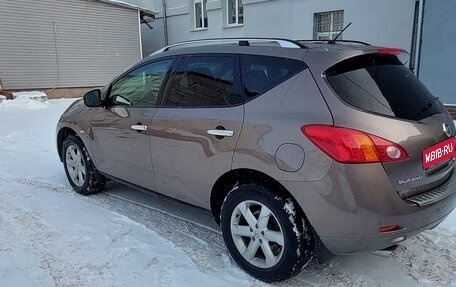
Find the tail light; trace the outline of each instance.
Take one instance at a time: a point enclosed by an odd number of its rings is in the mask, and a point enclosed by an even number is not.
[[[389,162],[409,159],[408,154],[400,145],[379,137],[356,130],[326,125],[308,125],[301,127],[301,132],[321,150],[333,159],[342,163],[366,163]]]

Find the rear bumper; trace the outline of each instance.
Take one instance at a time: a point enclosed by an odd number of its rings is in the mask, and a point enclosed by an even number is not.
[[[344,254],[370,252],[383,249],[397,243],[396,239],[402,237],[409,237],[436,226],[446,218],[456,205],[456,192],[434,203],[422,207],[408,203],[401,199],[391,184],[380,164],[354,165],[346,165],[334,163],[329,173],[323,180],[316,182],[281,182],[292,194],[303,209],[316,232],[327,249],[334,254]],[[379,226],[397,224],[401,229],[391,232],[379,233]],[[451,179],[443,185],[450,185],[456,181],[456,174]]]
[[[355,239],[324,237],[320,237],[320,239],[325,246],[331,253],[340,255],[371,252],[381,250],[404,241],[409,238],[426,230],[432,229],[441,223],[448,215],[447,215],[427,225],[413,230],[401,230],[390,232],[379,237]]]

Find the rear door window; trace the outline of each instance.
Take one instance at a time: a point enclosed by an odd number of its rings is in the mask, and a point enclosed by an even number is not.
[[[241,55],[241,72],[242,88],[247,101],[268,91],[295,75],[301,71],[307,68],[306,64],[301,61],[291,59],[276,57],[250,55]]]
[[[342,62],[335,65],[326,72],[327,80],[336,93],[343,101],[352,106],[362,110],[379,114],[409,120],[413,120],[418,121],[431,115],[443,112],[443,106],[420,81],[414,75],[411,71],[398,60],[396,56],[392,55],[363,55]]]
[[[165,101],[165,106],[186,107],[217,107],[234,105],[242,103],[242,97],[236,88],[235,81],[236,77],[235,68],[236,67],[235,56],[229,55],[209,55],[207,56],[186,56],[182,58],[171,80],[168,95]]]

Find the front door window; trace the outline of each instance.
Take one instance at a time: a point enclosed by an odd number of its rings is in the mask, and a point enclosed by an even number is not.
[[[170,69],[173,59],[168,59],[148,64],[130,72],[117,81],[112,85],[109,99],[110,105],[151,106],[156,106],[162,83]]]

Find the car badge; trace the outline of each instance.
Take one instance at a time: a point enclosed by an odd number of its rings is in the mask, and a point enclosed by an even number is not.
[[[400,185],[414,182],[422,179],[424,177],[420,176],[416,176],[414,177],[413,177],[405,179],[401,179],[398,181],[398,185]]]
[[[443,130],[448,137],[452,136],[451,135],[451,129],[449,124],[445,123],[443,123]]]

